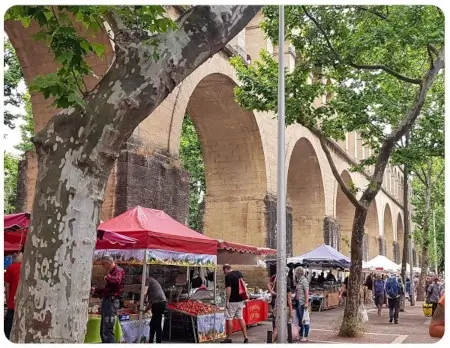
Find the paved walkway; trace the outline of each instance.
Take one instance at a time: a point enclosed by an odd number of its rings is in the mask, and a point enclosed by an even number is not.
[[[381,317],[378,316],[375,307],[367,306],[369,320],[365,326],[364,333],[361,337],[353,338],[343,338],[338,336],[337,332],[343,313],[343,309],[338,309],[320,312],[313,312],[311,315],[310,343],[324,343],[328,344],[339,343],[375,343],[379,344],[400,343],[436,343],[438,339],[431,338],[428,333],[428,327],[431,319],[424,317],[422,310],[422,303],[420,302],[413,307],[406,305],[405,312],[401,312],[398,325],[392,324],[388,322],[388,309],[384,307]],[[266,339],[266,332],[271,329],[271,323],[267,322],[258,326],[249,328],[248,332],[250,343],[264,343]],[[240,332],[232,334],[233,343],[240,343],[243,341],[242,334]]]

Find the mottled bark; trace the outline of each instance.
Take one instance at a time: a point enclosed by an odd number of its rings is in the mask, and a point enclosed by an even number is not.
[[[39,169],[30,230],[26,243],[18,292],[12,340],[19,343],[82,343],[85,335],[93,251],[101,206],[108,177],[122,145],[141,121],[145,119],[164,99],[173,89],[206,60],[223,48],[258,12],[261,6],[197,6],[187,11],[178,21],[179,29],[159,35],[157,47],[151,45],[146,34],[127,28],[110,16],[110,25],[114,29],[116,57],[109,71],[86,99],[86,109],[72,108],[56,114],[35,138]],[[155,49],[158,55],[155,59]]]
[[[357,207],[355,210],[355,214],[353,222],[351,244],[351,264],[348,284],[346,304],[344,312],[344,319],[341,324],[339,332],[339,335],[346,337],[355,337],[361,330],[360,316],[358,314],[358,310],[360,303],[360,287],[362,283],[362,267],[363,249],[364,227],[367,216],[368,208],[370,204],[364,204],[366,207]]]

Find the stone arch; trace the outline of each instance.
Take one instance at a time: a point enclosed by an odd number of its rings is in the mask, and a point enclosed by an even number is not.
[[[290,157],[287,179],[287,203],[292,209],[292,220],[293,228],[292,243],[294,256],[307,252],[323,243],[324,242],[323,229],[323,221],[325,214],[325,195],[321,169],[317,155],[311,142],[307,138],[301,137],[295,144]]]
[[[402,216],[399,211],[398,215],[397,213],[396,240],[397,244],[398,242],[398,246],[400,261],[401,261],[403,253],[404,243],[404,225]]]
[[[195,126],[200,142],[204,161],[206,186],[204,221],[204,233],[210,237],[226,239],[247,244],[261,246],[265,245],[265,198],[267,190],[265,163],[263,147],[257,123],[253,113],[243,109],[235,102],[233,90],[236,84],[230,77],[224,74],[214,73],[203,77],[194,87],[189,97],[186,110]]]
[[[346,255],[350,255],[351,234],[355,208],[353,205],[348,199],[337,184],[336,203],[336,218],[338,223],[340,227],[340,233],[341,239],[340,244],[341,248],[341,252]],[[353,181],[348,171],[344,170],[341,174],[341,177],[347,185],[352,184]]]
[[[388,203],[386,203],[384,210],[384,216],[383,220],[384,226],[384,239],[386,243],[386,256],[393,261],[394,261],[394,234],[393,221],[392,216],[391,209]]]

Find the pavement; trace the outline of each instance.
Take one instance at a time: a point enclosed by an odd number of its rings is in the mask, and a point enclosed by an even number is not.
[[[422,303],[419,302],[413,307],[407,304],[404,312],[400,312],[399,320],[399,324],[392,324],[388,322],[388,309],[384,307],[380,318],[377,314],[376,308],[372,305],[365,306],[368,313],[369,321],[364,324],[364,333],[358,337],[352,338],[344,338],[337,335],[338,330],[343,314],[343,309],[341,308],[320,312],[312,312],[309,337],[309,343],[336,344],[341,343],[354,343],[359,344],[363,343],[374,344],[395,344],[410,343],[431,344],[440,341],[429,336],[428,329],[431,319],[424,316],[422,310]],[[267,330],[271,330],[272,325],[269,321],[260,325],[248,328],[248,334],[250,343],[265,343]],[[243,343],[243,337],[241,333],[237,332],[232,335],[233,343]]]

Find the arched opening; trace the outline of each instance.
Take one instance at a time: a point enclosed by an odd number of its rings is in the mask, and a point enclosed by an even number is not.
[[[384,212],[384,239],[386,242],[386,255],[390,260],[395,261],[394,258],[394,236],[393,223],[391,211],[389,204],[386,204]]]
[[[293,252],[295,256],[311,250],[324,242],[323,233],[323,221],[325,214],[325,196],[320,165],[312,144],[305,138],[300,138],[294,146],[290,159],[287,181],[287,203],[292,209],[293,233]]]
[[[398,248],[399,252],[398,262],[402,262],[403,253],[404,243],[404,234],[403,219],[400,213],[399,213],[397,217],[397,242],[399,246]]]
[[[253,113],[243,109],[235,102],[233,89],[236,83],[225,75],[215,73],[206,76],[196,86],[190,97],[186,110],[197,132],[201,150],[203,156],[206,188],[204,196],[203,232],[210,237],[227,239],[233,241],[260,246],[265,245],[265,207],[264,198],[266,194],[266,178],[264,154],[258,126]]]
[[[344,254],[350,256],[351,234],[355,208],[342,191],[338,185],[336,199],[336,218],[339,224],[340,228],[340,234],[341,238],[340,245],[340,251]],[[341,173],[341,177],[347,186],[351,186],[353,182],[350,175],[346,170]]]
[[[378,242],[379,232],[378,215],[375,201],[374,200],[369,208],[367,218],[366,216],[365,232],[367,236],[368,240],[368,260],[372,259],[378,255]]]

